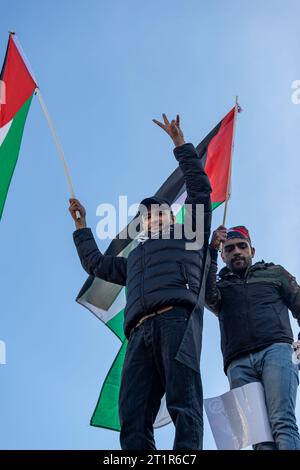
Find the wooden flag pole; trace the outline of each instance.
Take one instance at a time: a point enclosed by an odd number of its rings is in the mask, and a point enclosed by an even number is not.
[[[61,160],[67,181],[69,187],[70,193],[72,198],[75,198],[75,194],[73,184],[71,178],[69,169],[65,158],[63,149],[55,128],[51,117],[49,113],[44,100],[42,96],[39,88],[37,88],[36,93],[43,112],[45,116],[53,138],[58,154]],[[80,215],[79,211],[76,211],[76,218],[80,220]]]
[[[74,189],[71,178],[69,169],[65,158],[63,149],[57,133],[55,129],[53,121],[49,113],[44,100],[42,96],[39,88],[37,86],[35,93],[37,96],[43,112],[45,116],[51,132],[57,151],[61,160],[66,177],[70,192],[72,198],[75,198],[75,194]],[[32,71],[32,68],[25,54],[18,38],[14,31],[9,31],[9,34],[14,36],[16,41],[16,45],[23,59],[25,64],[36,83],[37,82]],[[80,218],[80,212],[76,210],[76,219],[79,220]]]
[[[238,96],[236,96],[235,103],[235,109],[234,116],[233,129],[232,142],[231,149],[230,162],[228,178],[226,192],[225,204],[224,209],[223,220],[222,225],[225,226],[227,213],[228,204],[229,198],[230,200],[231,183],[232,165],[234,146],[234,139],[235,135],[236,123],[237,113],[241,111],[241,109],[238,103]],[[222,249],[223,244],[221,242],[219,250],[221,253]]]

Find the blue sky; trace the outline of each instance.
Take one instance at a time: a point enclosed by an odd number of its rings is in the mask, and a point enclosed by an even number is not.
[[[62,141],[72,174],[76,193],[87,208],[88,222],[94,231],[97,224],[96,207],[103,202],[117,203],[119,195],[127,195],[131,204],[154,192],[176,166],[169,138],[150,121],[164,112],[171,116],[180,113],[186,140],[196,144],[232,108],[236,94],[244,111],[238,118],[232,180],[232,196],[228,211],[228,225],[244,224],[249,227],[257,252],[256,259],[280,263],[300,280],[298,206],[300,198],[299,172],[300,122],[300,106],[291,103],[292,81],[300,78],[299,53],[299,28],[300,6],[299,1],[255,0],[211,0],[172,0],[145,2],[134,0],[51,0],[39,1],[1,0],[0,55],[4,57],[8,30],[15,29],[30,61]],[[8,363],[0,368],[0,449],[119,449],[119,433],[90,427],[89,422],[102,383],[119,347],[118,341],[106,327],[74,300],[86,277],[79,263],[72,240],[73,224],[68,212],[68,190],[63,172],[38,102],[34,99],[27,121],[20,156],[10,189],[1,223],[0,237],[1,255],[1,316],[0,339],[6,342]],[[223,373],[217,319],[205,311],[202,369],[205,398],[218,395],[228,390],[227,380]],[[171,425],[156,431],[157,448],[171,449],[174,431]],[[204,445],[207,450],[216,448],[206,420]],[[221,224],[223,212],[222,207],[214,213],[213,226]],[[104,250],[108,243],[99,240],[100,249]]]

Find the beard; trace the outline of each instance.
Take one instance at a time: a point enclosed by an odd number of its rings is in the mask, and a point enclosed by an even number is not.
[[[229,268],[230,268],[233,273],[239,275],[245,272],[247,268],[251,266],[252,262],[252,257],[248,256],[249,257],[241,256],[235,256],[230,262]]]

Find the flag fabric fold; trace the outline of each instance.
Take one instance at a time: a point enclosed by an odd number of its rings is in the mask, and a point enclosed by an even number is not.
[[[91,425],[119,431],[120,427],[118,411],[118,401],[122,368],[127,345],[127,341],[124,335],[123,328],[125,300],[125,288],[100,279],[89,276],[79,293],[76,299],[78,303],[84,306],[109,327],[123,343],[104,381],[96,407],[91,420]],[[204,164],[212,186],[212,208],[214,209],[220,205],[226,200],[231,160],[235,113],[238,107],[234,107],[212,130],[201,142],[197,147],[197,151]],[[155,194],[169,201],[177,211],[176,216],[176,221],[182,224],[184,216],[184,203],[186,196],[186,190],[183,175],[181,170],[178,166],[161,186]],[[117,256],[127,256],[138,242],[122,236],[124,232],[123,230],[110,244],[105,254]],[[168,414],[164,396],[154,427],[159,427],[172,421]],[[127,232],[132,220],[125,229]]]

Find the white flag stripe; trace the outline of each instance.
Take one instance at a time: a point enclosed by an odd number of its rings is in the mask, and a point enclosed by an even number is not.
[[[125,292],[125,288],[122,288],[115,300],[109,309],[105,310],[98,308],[94,305],[85,300],[85,296],[81,297],[78,301],[79,303],[87,308],[100,320],[106,323],[119,313],[125,306],[126,304]]]
[[[13,119],[1,128],[0,129],[0,146],[1,146],[7,135],[11,125],[13,121]]]

